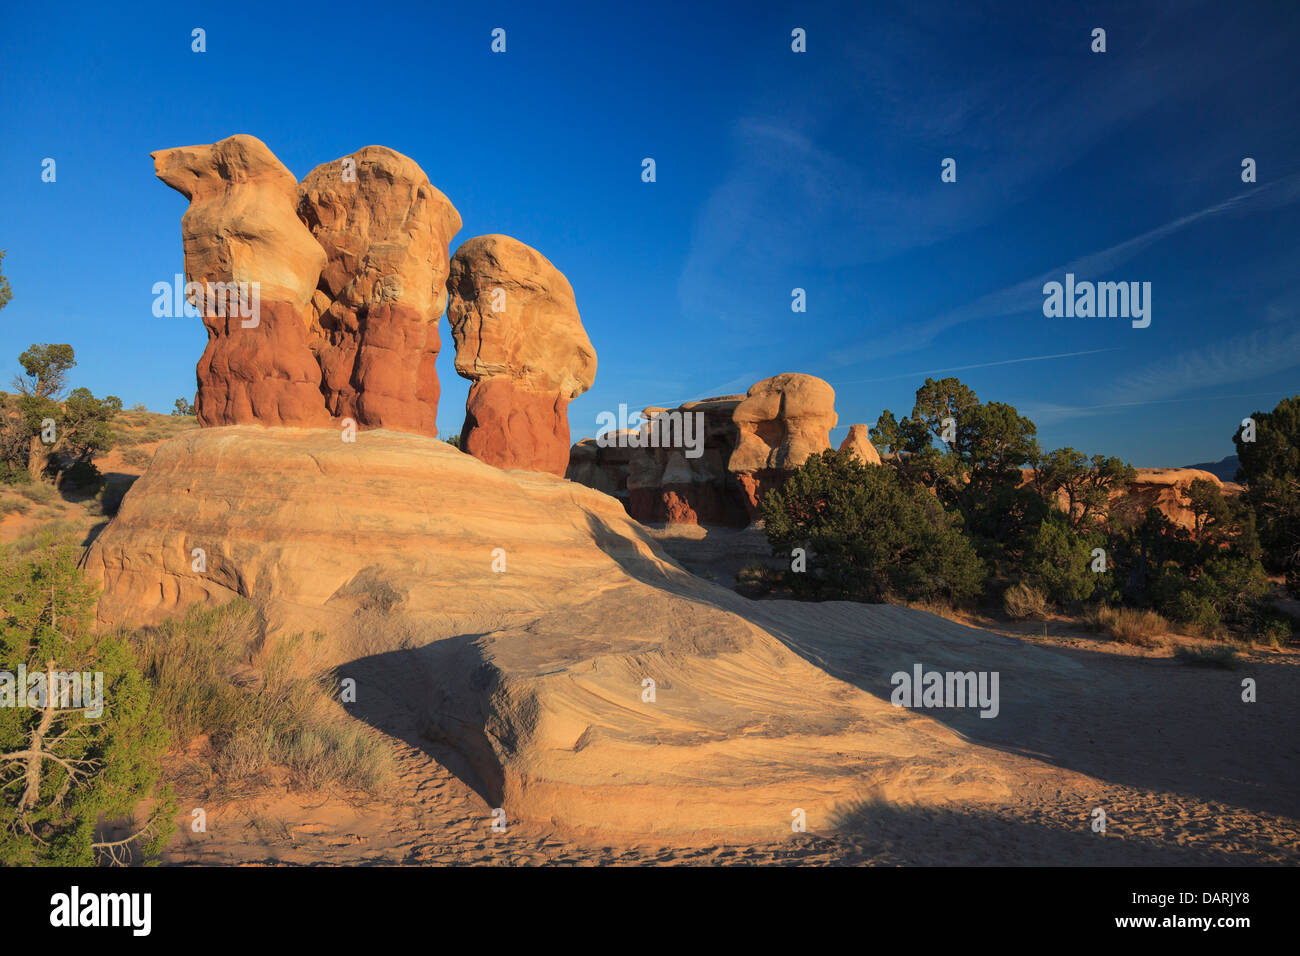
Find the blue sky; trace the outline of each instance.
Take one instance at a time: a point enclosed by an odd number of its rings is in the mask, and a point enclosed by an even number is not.
[[[297,175],[371,143],[411,155],[459,209],[465,226],[452,245],[485,233],[508,233],[542,251],[570,280],[600,364],[595,386],[569,408],[574,439],[594,433],[597,413],[735,392],[780,371],[810,372],[835,385],[840,426],[908,412],[924,375],[956,374],[984,399],[1010,402],[1037,422],[1043,444],[1119,455],[1139,466],[1179,465],[1227,456],[1238,420],[1300,390],[1300,10],[1296,2],[904,3],[697,4],[275,4],[5,5],[0,15],[0,108],[6,121],[0,157],[0,243],[15,299],[0,315],[0,377],[9,382],[28,343],[66,340],[80,359],[73,382],[163,411],[194,390],[194,367],[206,340],[198,320],[154,318],[151,285],[180,271],[183,198],[153,177],[151,150],[253,133]],[[1044,318],[1042,284],[1070,270],[1083,279],[1152,282],[1152,325],[1136,330],[1124,319]],[[468,383],[454,375],[450,332],[442,321],[440,432],[459,431]],[[190,52],[192,28],[207,30],[207,53]],[[507,30],[507,53],[490,52],[492,28]],[[1107,53],[1090,52],[1092,28],[1107,30]],[[790,51],[792,28],[807,30],[807,53]],[[939,181],[944,157],[957,159],[957,182]],[[1241,182],[1242,158],[1257,160],[1258,182]],[[792,288],[806,289],[807,313],[790,311]],[[657,183],[641,182],[642,158],[656,159]],[[43,158],[57,160],[57,182],[41,182]]]

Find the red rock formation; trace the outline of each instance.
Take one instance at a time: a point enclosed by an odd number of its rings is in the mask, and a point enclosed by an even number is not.
[[[745,399],[736,408],[733,416],[739,433],[738,443],[726,465],[745,493],[745,502],[751,519],[758,516],[758,503],[766,492],[781,485],[791,470],[803,464],[809,456],[830,448],[829,433],[837,421],[834,405],[834,389],[823,380],[806,374],[786,373],[760,381],[749,389]]]
[[[744,527],[757,517],[757,502],[768,489],[777,488],[809,455],[830,447],[829,430],[835,425],[834,392],[827,383],[807,375],[786,374],[757,383],[746,396],[732,395],[690,402],[673,409],[650,407],[641,412],[646,423],[639,433],[612,433],[603,440],[585,439],[572,448],[566,477],[622,498],[630,515],[643,523],[692,523]],[[703,453],[691,458],[682,447],[657,447],[647,439],[650,431],[667,418],[690,414],[703,415]],[[861,426],[854,426],[852,445],[860,456],[875,452],[868,440],[863,448]]]
[[[296,216],[297,181],[258,138],[238,134],[214,144],[154,151],[156,176],[192,201],[181,221],[188,281],[207,285],[239,283],[254,316],[222,315],[205,296],[201,315],[210,338],[198,366],[197,414],[201,425],[260,423],[271,425],[318,426],[330,423],[320,387],[320,370],[308,344],[308,304],[325,260],[325,253]]]
[[[462,226],[458,212],[413,160],[383,146],[368,146],[349,156],[317,167],[301,183],[298,213],[328,255],[314,302],[312,347],[320,364],[328,409],[332,415],[353,417],[361,427],[380,427],[435,436],[439,386],[434,364],[441,345],[437,326],[445,307],[449,241]]]
[[[1112,513],[1127,523],[1140,522],[1148,509],[1154,506],[1176,525],[1191,530],[1195,525],[1195,517],[1188,505],[1185,493],[1193,480],[1200,479],[1208,481],[1220,488],[1228,497],[1241,491],[1241,486],[1223,482],[1210,472],[1185,468],[1137,469],[1137,478],[1128,489],[1112,494],[1110,505]]]
[[[467,415],[461,434],[461,447],[472,455],[498,467],[542,471],[563,475],[569,462],[569,428],[566,409],[571,400],[591,387],[596,371],[596,354],[583,328],[569,282],[543,255],[508,236],[490,235],[467,240],[452,258],[448,283],[450,297],[447,310],[457,351],[456,372],[474,382],[467,400]]]

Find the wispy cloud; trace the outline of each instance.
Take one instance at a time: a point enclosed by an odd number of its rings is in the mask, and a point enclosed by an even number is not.
[[[1123,381],[1107,392],[1119,402],[1140,403],[1158,400],[1196,389],[1258,379],[1300,365],[1300,328],[1271,325],[1252,333],[1194,349],[1186,350],[1125,375]]]
[[[1277,395],[1275,391],[1240,393],[1134,402],[1108,403],[1083,406],[1070,406],[1050,403],[1024,406],[1020,410],[1027,415],[1039,426],[1056,424],[1073,419],[1113,414],[1122,409],[1162,405],[1190,404],[1204,402],[1218,402],[1230,399],[1272,397]]]
[[[1228,213],[1252,214],[1282,207],[1300,201],[1300,173],[1259,185],[1197,211],[1174,219],[1148,231],[1101,250],[1077,258],[1008,287],[983,296],[967,305],[944,313],[930,321],[863,344],[856,348],[839,349],[826,360],[840,366],[923,348],[945,331],[967,323],[1017,314],[1041,308],[1043,283],[1061,279],[1067,271],[1082,276],[1100,276],[1131,260],[1156,243],[1193,225]]]

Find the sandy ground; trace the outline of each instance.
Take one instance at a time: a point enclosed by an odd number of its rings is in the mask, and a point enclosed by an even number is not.
[[[1063,771],[1059,790],[1028,789],[1006,806],[970,810],[879,804],[858,808],[841,830],[828,834],[792,834],[789,839],[764,845],[679,848],[648,845],[609,846],[560,831],[508,823],[504,833],[492,831],[491,809],[443,763],[404,743],[398,747],[400,774],[394,789],[381,800],[350,799],[340,794],[297,794],[273,788],[222,804],[207,806],[207,833],[185,830],[192,809],[203,801],[182,799],[181,831],[164,857],[164,864],[237,865],[939,865],[1229,865],[1300,863],[1300,824],[1295,815],[1252,809],[1215,799],[1115,784]],[[1104,836],[1090,831],[1091,807],[1105,807],[1108,827]]]
[[[880,801],[843,809],[836,826],[756,845],[681,847],[612,844],[561,828],[507,822],[505,833],[492,831],[492,809],[457,773],[463,769],[456,754],[419,738],[414,715],[391,714],[400,770],[394,788],[379,801],[341,794],[297,794],[276,786],[210,806],[194,793],[182,791],[182,829],[164,859],[168,864],[317,865],[559,865],[1227,865],[1300,863],[1300,746],[1293,731],[1300,725],[1300,655],[1291,650],[1245,651],[1236,670],[1195,667],[1172,660],[1170,647],[1148,650],[1109,642],[1060,619],[1035,625],[974,621],[1029,644],[1043,645],[1082,664],[1086,676],[1077,686],[1057,691],[1046,720],[1041,708],[983,723],[972,714],[945,718],[949,725],[1017,781],[1012,799],[993,805],[910,805]],[[858,683],[873,657],[851,642],[828,640],[801,650],[842,680]],[[707,565],[744,534],[728,532],[694,555],[695,566]],[[207,833],[188,832],[189,808],[207,810]],[[1243,704],[1239,685],[1247,676],[1258,682],[1259,702]],[[823,606],[827,617],[854,615],[856,605]],[[1104,835],[1091,829],[1097,807],[1107,815]],[[748,546],[730,562],[751,560]],[[691,546],[677,540],[675,557]]]

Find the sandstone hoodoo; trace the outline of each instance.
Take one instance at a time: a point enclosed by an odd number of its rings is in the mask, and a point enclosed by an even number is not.
[[[471,381],[460,447],[475,457],[501,468],[541,471],[563,476],[569,463],[568,403],[591,387],[596,371],[596,354],[581,323],[572,289],[566,278],[540,253],[515,239],[497,234],[468,239],[452,257],[448,282],[450,296],[447,311],[456,350],[456,372]]]
[[[435,365],[440,346],[438,324],[446,305],[449,243],[461,226],[460,214],[413,160],[383,146],[367,146],[351,155],[317,167],[302,180],[297,212],[328,255],[312,302],[311,344],[319,362],[328,411],[335,417],[352,417],[362,426],[387,428],[435,436],[439,386]]]
[[[758,502],[766,491],[781,484],[791,470],[803,464],[808,457],[830,448],[829,432],[837,423],[833,388],[822,379],[807,374],[787,373],[762,380],[750,388],[745,399],[737,407],[733,415],[738,431],[738,443],[729,460],[728,467],[745,493],[745,503],[752,518],[756,516]]]
[[[674,409],[651,407],[642,411],[643,426],[639,431],[614,433],[604,437],[605,447],[590,439],[601,477],[596,485],[623,499],[630,515],[645,523],[680,523],[743,526],[749,522],[725,464],[736,443],[736,429],[731,415],[744,396],[729,395],[688,402]],[[581,467],[568,474],[573,480],[584,481]],[[686,447],[685,437],[690,437],[692,447]]]
[[[839,447],[840,451],[849,451],[864,464],[878,465],[882,463],[880,455],[870,440],[869,433],[869,426],[862,424],[854,424],[849,427],[849,432]]]
[[[204,426],[258,422],[269,425],[323,426],[329,423],[318,364],[308,343],[309,305],[327,255],[297,216],[298,184],[292,173],[254,136],[236,135],[214,144],[160,150],[152,153],[157,177],[187,197],[192,202],[181,220],[187,281],[228,290],[216,307],[205,293],[201,313],[210,338],[197,367],[197,416]],[[232,297],[252,309],[229,308]]]

